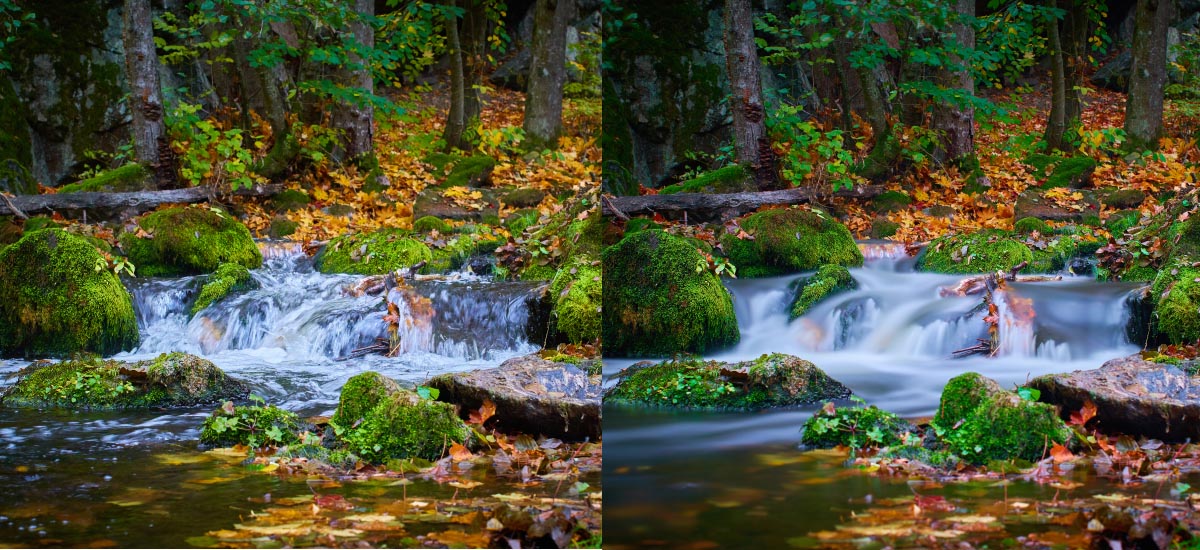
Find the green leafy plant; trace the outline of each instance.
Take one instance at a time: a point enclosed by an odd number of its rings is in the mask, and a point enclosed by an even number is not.
[[[783,179],[795,186],[831,184],[833,191],[852,188],[854,183],[849,170],[854,161],[852,153],[844,147],[844,133],[840,130],[824,131],[812,120],[805,117],[802,107],[785,104],[778,104],[768,111],[767,128],[774,142],[787,149],[780,162]]]
[[[179,156],[181,178],[189,184],[195,186],[204,184],[217,186],[228,185],[232,190],[254,186],[255,178],[250,169],[254,154],[244,146],[245,135],[242,129],[226,128],[218,121],[200,116],[201,106],[181,102],[167,117],[166,124],[174,148]],[[261,137],[254,136],[255,148],[262,148]]]

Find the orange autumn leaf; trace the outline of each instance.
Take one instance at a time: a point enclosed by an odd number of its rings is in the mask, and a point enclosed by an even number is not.
[[[495,415],[496,409],[495,403],[488,399],[485,399],[480,408],[470,412],[468,420],[469,424],[481,425],[493,416]]]
[[[450,447],[449,452],[451,458],[457,462],[470,460],[474,458],[474,455],[463,445],[456,443]]]
[[[1097,412],[1096,404],[1089,400],[1084,403],[1082,408],[1078,411],[1071,413],[1068,425],[1077,426],[1082,427],[1090,420],[1096,416]]]
[[[1075,459],[1075,455],[1063,445],[1056,443],[1050,450],[1050,455],[1055,463],[1060,463],[1070,461]]]

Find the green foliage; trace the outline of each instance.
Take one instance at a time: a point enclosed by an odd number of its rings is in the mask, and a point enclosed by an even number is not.
[[[727,193],[747,190],[746,185],[753,175],[742,165],[733,165],[697,175],[694,178],[664,187],[658,192],[662,194],[691,193]]]
[[[909,439],[915,430],[911,424],[892,413],[871,406],[869,407],[838,407],[830,411],[828,407],[818,411],[804,424],[801,442],[805,445],[815,448],[830,448],[840,446],[845,446],[856,452],[868,449],[899,446]]]
[[[1178,79],[1179,83],[1168,83],[1165,89],[1166,97],[1174,99],[1200,99],[1200,32],[1193,30],[1193,32],[1183,34],[1178,44],[1174,45],[1175,62],[1171,66],[1173,80]]]
[[[567,82],[563,87],[564,96],[570,98],[596,98],[601,96],[601,73],[599,65],[601,60],[601,38],[600,33],[581,33],[578,42],[569,46],[575,54],[575,60],[568,63],[580,76],[580,82]]]
[[[239,444],[255,449],[293,444],[300,441],[299,433],[302,429],[301,421],[295,413],[281,409],[273,405],[265,405],[261,398],[251,395],[251,399],[260,404],[249,406],[233,406],[231,402],[213,411],[205,420],[201,428],[200,443],[220,447],[227,447]]]
[[[18,40],[23,27],[28,28],[35,25],[35,12],[23,10],[18,0],[0,0],[0,27],[4,32],[0,34],[0,71],[11,69],[11,65],[5,56],[5,48]]]
[[[427,233],[435,230],[443,234],[451,233],[454,229],[447,222],[434,216],[426,216],[416,219],[413,223],[413,231],[419,233]]]
[[[1190,266],[1174,263],[1161,269],[1154,278],[1150,295],[1156,299],[1155,314],[1157,318],[1156,328],[1169,341],[1174,344],[1194,342],[1200,339],[1200,283],[1196,282],[1200,277],[1200,270]]]
[[[912,203],[912,199],[906,194],[902,192],[889,190],[872,199],[872,207],[878,213],[886,213],[903,209]]]
[[[822,265],[814,275],[799,282],[790,309],[790,319],[794,319],[803,315],[813,306],[828,297],[840,292],[855,288],[856,283],[846,268],[839,265]]]
[[[1068,442],[1071,432],[1058,415],[1057,409],[1052,405],[1034,401],[1037,397],[1031,390],[1022,395],[1002,390],[995,382],[976,373],[966,373],[949,381],[943,391],[941,403],[932,424],[936,432],[952,453],[974,464],[984,464],[997,460],[1003,461],[1017,459],[1036,461],[1054,444]]]
[[[452,443],[467,443],[471,432],[458,417],[454,405],[437,401],[437,389],[421,386],[414,392],[402,389],[392,380],[374,372],[365,372],[350,379],[343,388],[337,411],[330,421],[340,439],[344,441],[351,452],[369,461],[382,462],[390,458],[414,458],[437,459]]]
[[[253,161],[252,152],[244,146],[245,137],[243,130],[235,128],[225,129],[212,120],[200,117],[201,106],[180,102],[166,117],[167,130],[173,145],[184,150],[179,156],[180,176],[192,186],[204,184],[220,187],[227,185],[233,190],[252,187],[255,181],[250,168]],[[254,139],[257,143],[262,138],[255,135]]]
[[[118,168],[102,172],[90,178],[60,187],[58,193],[110,191],[117,191],[117,192],[142,190],[147,180],[151,175],[145,167],[136,163],[131,163]]]
[[[1054,232],[1051,227],[1044,221],[1040,219],[1032,217],[1025,217],[1014,223],[1014,232],[1027,235],[1036,232],[1046,235]]]
[[[779,103],[769,110],[766,125],[774,142],[788,144],[787,153],[779,160],[783,179],[794,186],[831,184],[833,191],[852,188],[854,183],[850,175],[850,168],[854,162],[853,154],[844,147],[845,139],[842,130],[824,131],[809,118],[805,116],[801,107]]]
[[[719,370],[701,360],[669,361],[639,369],[624,380],[608,394],[607,398],[631,400],[653,404],[700,408],[739,408],[740,401],[738,389],[720,376]]]

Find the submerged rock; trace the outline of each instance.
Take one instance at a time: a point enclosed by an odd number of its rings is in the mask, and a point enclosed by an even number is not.
[[[844,291],[856,288],[857,284],[845,267],[837,265],[824,265],[812,276],[798,282],[790,309],[790,319],[794,319],[803,315],[816,304],[829,297]]]
[[[659,230],[647,230],[632,234],[603,252],[602,331],[606,354],[610,356],[669,355],[683,352],[700,353],[736,343],[740,337],[731,297],[717,276],[706,269],[696,270],[705,260],[693,244]]]
[[[379,462],[392,458],[414,458],[437,459],[451,444],[468,442],[471,432],[457,415],[454,406],[448,403],[427,399],[415,392],[403,389],[393,380],[375,372],[366,372],[350,378],[342,390],[338,408],[330,422],[349,451],[369,461]]]
[[[82,238],[55,228],[29,232],[16,243],[0,250],[0,356],[59,357],[81,352],[109,354],[134,348],[140,339],[131,298],[116,275],[111,272],[94,245]],[[97,270],[102,263],[106,268]]]
[[[1031,381],[1030,386],[1041,391],[1041,400],[1058,405],[1064,414],[1080,410],[1087,400],[1096,405],[1095,427],[1106,433],[1120,433],[1176,441],[1200,439],[1200,378],[1174,365],[1147,361],[1136,355],[1107,361],[1099,369],[1041,376]]]
[[[441,392],[438,399],[460,405],[464,412],[480,408],[485,398],[496,405],[497,428],[501,431],[544,435],[568,440],[597,439],[601,436],[601,402],[602,386],[599,374],[590,374],[576,365],[545,360],[535,354],[511,359],[494,368],[462,373],[440,375],[432,379],[428,384]]]
[[[138,276],[170,276],[211,273],[222,263],[236,263],[250,269],[262,266],[262,256],[248,229],[229,214],[202,206],[188,206],[163,209],[145,216],[137,224],[142,231],[127,231],[121,235],[121,245],[136,267]]]
[[[789,355],[775,353],[762,356],[755,360],[736,363],[697,360],[672,360],[659,363],[641,362],[622,371],[619,382],[605,394],[605,399],[671,407],[711,409],[757,409],[804,404],[848,397],[851,393],[848,388],[808,361]]]
[[[35,408],[110,409],[191,406],[244,397],[249,391],[245,382],[229,376],[209,361],[189,354],[176,352],[162,355],[154,359],[131,363],[120,361],[91,358],[44,365],[34,364],[21,372],[19,381],[7,390],[0,401],[6,407]]]
[[[951,379],[944,388],[939,407],[932,424],[949,450],[967,462],[983,464],[993,460],[1038,460],[1049,447],[1056,443],[1066,443],[1072,434],[1060,417],[1055,407],[1049,404],[1024,399],[1016,393],[1004,390],[997,382],[972,371]]]
[[[741,227],[753,238],[739,238],[734,234],[724,234],[720,240],[730,260],[737,268],[740,277],[761,277],[812,270],[822,265],[862,266],[863,256],[847,228],[822,211],[791,208],[764,211],[750,215],[741,221]]]
[[[231,293],[243,291],[254,288],[256,284],[249,271],[242,265],[230,263],[225,263],[220,265],[203,286],[191,310],[194,315],[213,304],[223,299]]]

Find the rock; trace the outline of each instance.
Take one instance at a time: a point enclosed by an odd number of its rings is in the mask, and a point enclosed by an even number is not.
[[[348,218],[353,217],[356,212],[355,208],[349,205],[337,203],[326,206],[321,209],[322,212],[331,216]]]
[[[284,213],[305,208],[309,204],[311,200],[307,193],[303,191],[295,189],[285,189],[271,198],[270,202],[277,213]]]
[[[527,85],[529,68],[531,61],[531,51],[527,48],[521,48],[516,55],[506,61],[490,75],[489,80],[492,84],[516,91],[524,91]]]
[[[551,283],[549,296],[555,301],[554,310],[557,330],[565,337],[564,341],[572,343],[581,343],[594,342],[600,338],[601,326],[600,312],[602,297],[602,289],[600,263],[590,256],[581,255],[575,257],[558,272]]]
[[[607,356],[667,356],[682,352],[701,353],[736,343],[740,337],[731,297],[718,278],[706,269],[697,271],[696,267],[705,260],[691,243],[659,230],[645,230],[628,236],[603,252],[602,338]]]
[[[391,458],[422,458],[435,461],[452,444],[466,444],[471,436],[470,429],[458,418],[454,406],[449,403],[427,399],[415,392],[403,389],[391,379],[374,372],[366,372],[350,378],[342,389],[338,409],[330,421],[350,451],[368,461],[381,462]]]
[[[1112,192],[1105,197],[1103,201],[1104,205],[1116,209],[1133,209],[1139,207],[1146,198],[1146,194],[1142,191],[1135,189],[1120,189]]]
[[[413,218],[419,218],[430,216],[447,220],[458,220],[481,221],[486,217],[499,215],[499,193],[493,189],[475,189],[474,191],[480,193],[480,198],[469,201],[469,207],[444,196],[446,188],[438,186],[425,188],[418,193],[413,205]]]
[[[255,288],[257,284],[247,269],[239,264],[225,263],[220,265],[217,269],[207,280],[201,290],[191,310],[193,316],[213,304],[223,299],[230,294]]]
[[[29,194],[38,194],[38,183],[33,177],[29,170],[16,160],[12,159],[7,159],[0,162],[0,192],[5,192],[16,195]]]
[[[876,213],[885,214],[894,211],[903,209],[912,203],[912,199],[906,194],[898,191],[887,191],[875,197],[872,201],[872,207]]]
[[[1041,400],[1060,406],[1063,416],[1080,410],[1087,400],[1096,405],[1095,427],[1105,433],[1123,433],[1138,437],[1156,438],[1171,441],[1200,440],[1200,380],[1175,366],[1147,361],[1136,355],[1107,361],[1099,369],[1041,376],[1031,381],[1030,386],[1041,391]]]
[[[544,200],[546,193],[540,190],[532,188],[521,188],[514,189],[506,193],[501,197],[501,201],[506,205],[513,208],[532,208],[537,206]]]
[[[272,220],[267,231],[267,235],[273,239],[280,239],[294,234],[298,227],[298,223],[280,215],[276,215]]]
[[[877,217],[873,219],[869,235],[871,239],[887,239],[895,235],[899,228],[899,224],[882,217]]]
[[[1084,156],[1076,156],[1063,159],[1057,162],[1043,187],[1047,188],[1064,187],[1075,189],[1081,189],[1090,186],[1093,175],[1098,163],[1090,157]]]
[[[1125,50],[1112,60],[1102,65],[1092,76],[1090,80],[1095,85],[1114,91],[1123,93],[1127,91],[1129,75],[1132,64],[1132,55],[1130,50]]]
[[[1044,452],[1055,443],[1064,444],[1071,438],[1071,432],[1059,417],[1057,409],[1049,404],[1026,400],[1014,392],[1005,391],[994,381],[976,373],[966,373],[950,380],[943,391],[938,411],[931,423],[949,450],[964,460],[976,464],[985,464],[990,461],[1020,459],[1034,461],[1041,459]]]
[[[63,357],[84,351],[107,355],[134,348],[140,339],[131,298],[118,277],[106,268],[97,271],[96,266],[105,261],[92,243],[55,227],[26,233],[18,242],[0,250],[0,356]]]
[[[793,356],[776,353],[762,356],[755,360],[733,363],[695,359],[665,361],[660,363],[642,362],[621,371],[618,383],[605,394],[605,401],[627,402],[670,407],[709,409],[759,409],[812,403],[849,397],[850,390],[808,361]]]
[[[121,167],[103,172],[93,177],[63,186],[58,189],[58,193],[85,192],[127,192],[147,190],[147,185],[152,183],[153,174],[143,165],[136,163],[130,163]]]
[[[422,160],[433,167],[435,174],[445,174],[445,178],[441,186],[446,187],[487,187],[491,185],[491,175],[497,163],[495,159],[485,155],[464,156],[442,153],[432,153]]]
[[[178,352],[161,355],[154,359],[131,363],[97,358],[68,361],[47,365],[35,364],[20,372],[20,378],[0,399],[0,403],[7,407],[38,408],[105,409],[176,407],[200,405],[245,397],[249,387],[242,381],[227,375],[212,363],[196,356]]]
[[[601,437],[601,405],[602,385],[599,374],[589,374],[577,365],[548,361],[534,354],[507,360],[498,367],[462,373],[440,375],[430,380],[429,385],[440,390],[439,400],[457,404],[463,413],[479,409],[485,399],[495,403],[497,428],[504,433],[537,434],[575,441],[586,439],[597,440]]]
[[[857,284],[845,267],[837,265],[824,265],[814,275],[799,282],[795,289],[793,300],[790,309],[790,319],[794,319],[803,315],[813,306],[828,297],[838,293],[856,288]]]
[[[1057,205],[1052,200],[1045,198],[1046,189],[1030,188],[1020,194],[1016,203],[1014,217],[1018,219],[1029,217],[1050,221],[1057,221],[1080,222],[1090,216],[1099,216],[1100,206],[1093,193],[1086,191],[1082,192],[1083,198],[1080,209],[1069,208]]]
[[[1158,320],[1153,329],[1171,343],[1178,344],[1194,342],[1200,339],[1200,281],[1200,269],[1192,267],[1190,263],[1172,262],[1159,271],[1153,280],[1150,295],[1155,304],[1154,317]]]
[[[413,231],[419,233],[428,233],[435,230],[442,234],[447,234],[452,232],[453,228],[450,224],[439,218],[432,216],[425,216],[414,220],[413,225]]]
[[[333,239],[323,248],[316,258],[316,268],[323,273],[350,273],[376,275],[410,267],[423,261],[427,262],[433,260],[433,255],[429,247],[410,235],[407,231],[395,229],[382,229],[374,232],[340,236]]]
[[[937,238],[930,242],[918,260],[917,269],[921,271],[956,274],[987,273],[998,271],[1006,271],[1024,262],[1032,261],[1032,254],[1026,246],[1006,232],[995,230],[984,230],[964,235],[949,235]]]
[[[730,261],[737,267],[739,277],[754,278],[813,270],[822,265],[862,266],[863,257],[849,231],[825,212],[798,208],[768,210],[752,214],[741,221],[741,228],[753,238],[738,239],[738,235],[727,233],[721,236],[721,243]]]
[[[818,410],[803,426],[801,443],[808,447],[823,449],[845,446],[855,450],[872,447],[890,447],[903,445],[905,434],[914,434],[918,432],[916,427],[893,413],[871,406],[869,407],[838,407],[831,412],[826,409]]]
[[[236,263],[251,270],[262,266],[262,256],[248,229],[228,213],[203,206],[184,206],[159,210],[142,217],[132,230],[126,230],[120,237],[122,247],[136,267],[138,276],[172,276],[211,273],[222,263]]]
[[[1044,235],[1048,235],[1053,233],[1053,229],[1043,220],[1033,217],[1027,217],[1017,220],[1014,224],[1014,232],[1023,235],[1029,235],[1035,232]]]
[[[933,217],[949,219],[953,219],[958,212],[953,207],[946,205],[932,205],[921,210],[923,214]]]

